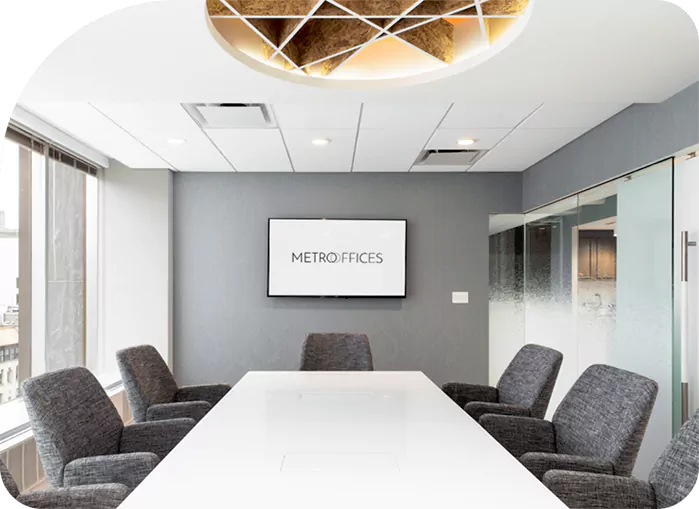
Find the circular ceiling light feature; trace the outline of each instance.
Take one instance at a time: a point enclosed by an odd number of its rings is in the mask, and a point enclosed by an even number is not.
[[[260,70],[275,69],[277,76],[291,75],[338,80],[381,80],[406,77],[441,70],[485,52],[508,33],[525,18],[535,0],[481,0],[478,7],[473,0],[434,1],[430,0],[336,0],[332,1],[302,0],[287,2],[264,0],[206,0],[213,35],[222,46],[239,59]]]
[[[312,144],[318,146],[325,146],[327,145],[332,141],[328,138],[318,138],[320,139],[316,139],[312,140]]]
[[[186,140],[182,138],[170,138],[167,140],[168,144],[175,146],[183,145],[185,142],[186,144]]]
[[[457,144],[460,146],[468,146],[473,145],[476,141],[475,139],[469,138],[463,138],[465,139],[461,139],[457,140]]]

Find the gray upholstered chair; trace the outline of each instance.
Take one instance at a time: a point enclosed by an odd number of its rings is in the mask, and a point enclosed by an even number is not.
[[[549,403],[561,366],[563,355],[556,350],[535,344],[527,344],[520,349],[501,376],[496,387],[450,382],[441,386],[444,392],[477,421],[484,414],[514,415],[541,418],[545,416]]]
[[[96,378],[87,369],[78,367],[49,373],[25,381],[22,385],[23,395],[39,453],[49,484],[54,488],[111,483],[125,484],[130,489],[135,488],[196,424],[193,419],[182,419],[125,426],[114,405]]]
[[[680,430],[670,443],[652,469],[647,482],[632,478],[558,470],[548,471],[544,476],[544,484],[566,504],[573,509],[663,509],[671,507],[682,501],[695,487],[699,473],[699,411]]]
[[[302,350],[301,371],[373,371],[373,360],[369,340],[365,334],[340,333],[311,333],[305,339]]]
[[[541,480],[548,470],[558,469],[626,476],[631,475],[656,397],[658,389],[657,383],[643,376],[607,365],[593,365],[584,371],[564,398],[550,421],[527,417],[487,414],[482,416],[479,421],[484,428]]]
[[[25,506],[38,509],[116,509],[128,495],[130,490],[126,486],[118,484],[109,484],[24,492],[22,495],[5,464],[0,459],[0,479],[12,497]]]
[[[192,418],[198,421],[231,390],[231,386],[224,384],[203,385],[179,387],[169,368],[156,349],[148,344],[125,349],[117,352],[117,361],[133,417],[135,423],[185,417]]]

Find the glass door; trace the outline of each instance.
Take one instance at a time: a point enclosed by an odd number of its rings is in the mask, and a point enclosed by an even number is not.
[[[679,157],[675,161],[675,201],[674,205],[675,215],[674,233],[675,251],[674,257],[675,305],[674,320],[675,324],[674,347],[675,366],[673,384],[673,400],[674,404],[673,425],[675,431],[679,428],[684,420],[699,409],[699,248],[696,243],[699,239],[699,202],[696,198],[696,193],[699,188],[699,157]]]

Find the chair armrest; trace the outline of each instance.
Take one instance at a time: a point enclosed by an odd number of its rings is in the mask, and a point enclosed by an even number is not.
[[[492,414],[516,416],[530,417],[530,409],[521,405],[499,403],[479,402],[474,401],[466,404],[464,408],[471,417],[477,421],[485,414]]]
[[[455,382],[448,382],[442,386],[442,390],[458,405],[463,407],[468,403],[473,401],[486,402],[498,402],[498,392],[496,388],[488,386],[470,384]]]
[[[231,386],[226,384],[211,384],[209,385],[198,385],[181,387],[176,394],[175,401],[179,402],[198,401],[206,401],[212,406],[216,405],[231,389]]]
[[[67,464],[64,470],[64,478],[63,483],[65,487],[113,483],[122,484],[131,489],[135,488],[155,467],[159,462],[158,455],[147,452],[123,454],[90,457],[77,459]]]
[[[479,419],[479,423],[504,447],[514,456],[518,458],[528,452],[556,452],[555,433],[553,424],[548,421],[529,417],[509,416],[490,414],[486,414]]]
[[[634,478],[626,477],[557,470],[550,470],[544,476],[543,481],[547,488],[572,509],[657,509],[656,500],[654,490],[649,483]]]
[[[153,453],[162,459],[188,434],[197,422],[192,419],[188,419],[182,418],[163,421],[140,423],[124,427],[121,438],[120,449],[121,453],[146,452]]]
[[[543,479],[545,473],[550,470],[559,470],[614,475],[614,467],[612,463],[608,461],[590,457],[571,455],[531,452],[523,455],[520,460],[539,480]]]
[[[29,491],[18,496],[17,501],[26,506],[36,509],[116,509],[131,492],[125,485],[117,484],[102,484],[104,485],[82,486],[71,488],[64,488],[41,491]]]
[[[160,421],[181,418],[189,418],[193,419],[197,422],[202,419],[211,408],[211,404],[205,401],[192,401],[190,402],[182,402],[162,404],[152,405],[146,410],[146,421]]]

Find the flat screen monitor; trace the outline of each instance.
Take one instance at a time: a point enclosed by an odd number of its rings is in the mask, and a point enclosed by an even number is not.
[[[267,293],[269,297],[363,297],[404,298],[406,294],[406,220],[312,219],[272,219],[268,223],[268,284]]]

